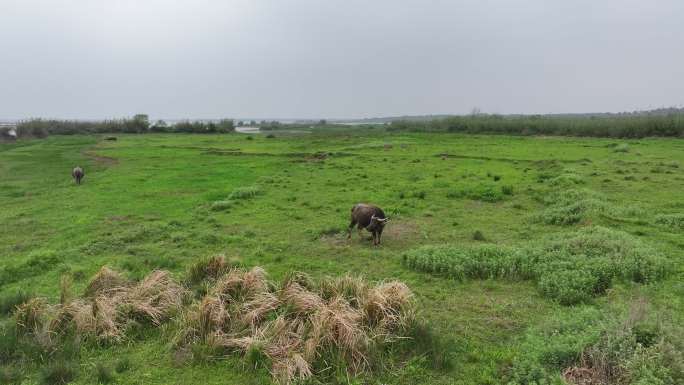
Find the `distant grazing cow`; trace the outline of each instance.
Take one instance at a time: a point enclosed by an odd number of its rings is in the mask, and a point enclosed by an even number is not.
[[[72,176],[76,182],[76,183],[80,185],[81,183],[81,181],[84,176],[84,172],[82,168],[80,167],[75,167],[72,171]]]
[[[354,205],[351,211],[351,222],[348,229],[348,239],[351,239],[351,233],[354,226],[358,226],[359,234],[363,228],[372,233],[374,245],[379,245],[382,232],[389,219],[384,213],[383,210],[376,206],[362,203]]]

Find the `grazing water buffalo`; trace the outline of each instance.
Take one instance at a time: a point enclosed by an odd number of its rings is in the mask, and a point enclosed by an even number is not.
[[[82,168],[80,167],[75,167],[72,171],[72,176],[76,182],[76,183],[80,185],[81,183],[81,181],[84,176],[84,172]]]
[[[373,245],[379,245],[382,232],[384,227],[389,220],[384,213],[383,210],[376,206],[362,203],[354,205],[351,211],[351,222],[348,229],[348,239],[351,239],[351,233],[354,226],[357,225],[359,233],[364,228],[373,234]]]

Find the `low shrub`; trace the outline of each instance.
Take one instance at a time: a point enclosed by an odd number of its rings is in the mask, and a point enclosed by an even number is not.
[[[412,194],[412,195],[414,198],[421,199],[421,200],[426,198],[427,193],[424,191],[417,191]]]
[[[548,238],[539,245],[532,245],[516,249],[492,245],[474,247],[444,246],[423,246],[403,254],[403,261],[409,268],[462,280],[468,278],[486,279],[491,278],[530,279],[535,281],[540,291],[546,296],[566,305],[584,302],[604,293],[612,284],[614,279],[642,283],[654,282],[665,277],[669,264],[665,258],[629,234],[596,226],[581,229],[573,234]]]
[[[521,350],[525,353],[515,358],[508,380],[509,385],[568,384],[679,384],[684,381],[684,354],[681,349],[684,344],[684,331],[679,325],[656,320],[649,314],[658,313],[650,310],[645,302],[637,300],[627,309],[612,309],[608,312],[591,307],[575,307],[552,317],[543,324],[528,331],[524,339]]]
[[[18,385],[22,383],[23,376],[20,370],[14,367],[10,366],[0,367],[0,384],[7,385]]]
[[[78,371],[77,367],[74,363],[58,360],[50,363],[41,370],[40,376],[41,384],[46,385],[64,385],[70,383],[76,379]]]
[[[614,147],[613,151],[615,152],[624,153],[629,152],[629,145],[625,143],[621,143]]]
[[[236,200],[249,199],[253,198],[262,193],[262,192],[258,186],[250,186],[246,187],[241,187],[234,189],[231,193],[228,198],[230,200]]]
[[[12,361],[16,357],[18,350],[20,346],[20,342],[18,338],[16,324],[9,322],[7,323],[0,324],[0,363],[7,363]]]
[[[484,241],[485,239],[485,237],[483,233],[479,230],[475,230],[472,235],[472,239],[478,241]]]
[[[532,217],[535,221],[553,225],[570,225],[585,221],[598,216],[605,216],[611,218],[631,218],[643,215],[643,210],[635,206],[621,206],[610,203],[604,195],[587,189],[565,189],[561,190],[547,192],[542,201],[546,207]]]
[[[504,196],[503,189],[493,185],[486,185],[480,185],[469,187],[465,187],[460,189],[452,190],[447,193],[447,198],[464,198],[494,203],[503,200]]]
[[[525,336],[520,351],[524,353],[516,357],[515,356],[508,380],[508,385],[564,384],[561,378],[561,370],[578,362],[584,349],[592,344],[597,342],[600,336],[600,323],[604,316],[599,310],[592,307],[583,306],[565,310],[550,317],[542,325],[530,329]]]
[[[126,357],[122,357],[116,361],[114,368],[117,373],[122,373],[127,371],[131,369],[132,365],[130,358]]]
[[[209,208],[213,211],[223,211],[228,210],[233,206],[234,202],[230,200],[222,200],[218,201],[214,201]]]
[[[584,179],[579,175],[573,172],[567,172],[559,175],[548,180],[549,185],[556,187],[565,187],[577,185],[584,183]]]
[[[106,384],[113,383],[115,379],[112,369],[99,361],[95,366],[95,377],[99,384]]]
[[[524,256],[515,249],[492,245],[487,245],[466,248],[447,245],[440,246],[425,246],[409,251],[403,255],[403,261],[411,269],[450,277],[459,280],[463,280],[467,278],[487,279],[492,278],[522,278],[522,272],[521,267]]]
[[[28,260],[18,265],[6,265],[0,269],[0,286],[20,281],[20,280],[42,274],[55,268],[59,263],[63,261],[63,257],[52,251],[44,251],[40,251],[32,252],[29,256]]]
[[[662,214],[655,217],[655,223],[669,228],[673,230],[684,230],[684,214]]]
[[[405,333],[406,338],[398,341],[404,345],[403,350],[410,352],[415,355],[426,358],[427,366],[433,370],[447,371],[453,368],[453,359],[458,349],[455,341],[445,338],[432,329],[428,323],[414,319],[409,325]]]
[[[5,315],[10,315],[13,313],[17,306],[22,304],[33,297],[33,294],[27,292],[21,289],[4,294],[0,298],[0,314]]]

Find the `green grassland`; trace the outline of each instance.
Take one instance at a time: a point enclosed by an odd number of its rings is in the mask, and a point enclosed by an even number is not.
[[[484,136],[437,133],[342,132],[260,135],[199,135],[169,134],[119,135],[117,141],[104,141],[99,136],[55,136],[0,145],[0,295],[9,298],[20,290],[58,302],[61,276],[72,277],[75,292],[81,292],[103,264],[138,280],[154,269],[168,270],[181,280],[194,262],[221,253],[245,266],[262,266],[275,281],[295,270],[317,278],[348,273],[373,281],[402,280],[415,292],[418,316],[427,321],[449,365],[435,365],[427,355],[396,356],[389,369],[352,378],[342,375],[313,378],[310,383],[474,384],[527,383],[560,383],[560,373],[569,367],[581,367],[580,357],[592,357],[591,351],[623,351],[601,345],[611,330],[652,326],[654,335],[676,351],[668,355],[664,349],[649,351],[662,359],[662,365],[652,368],[641,351],[657,344],[643,343],[611,362],[630,362],[631,377],[648,382],[649,378],[678,380],[683,364],[677,352],[684,335],[678,327],[684,319],[684,219],[684,142],[680,139],[650,139],[628,140],[585,138]],[[266,369],[251,370],[236,354],[183,363],[172,353],[174,321],[157,328],[150,327],[118,344],[83,344],[75,354],[75,384],[97,383],[102,366],[111,368],[115,384],[263,384],[272,381]],[[350,208],[359,201],[379,204],[391,218],[379,247],[372,247],[368,233],[346,240]],[[16,371],[26,384],[39,383],[51,357],[5,358],[0,354],[5,372]],[[81,164],[87,173],[81,187],[72,183],[70,169]],[[5,326],[13,323],[11,305],[0,322]],[[562,242],[575,239],[579,252]],[[595,249],[582,248],[595,241]]]

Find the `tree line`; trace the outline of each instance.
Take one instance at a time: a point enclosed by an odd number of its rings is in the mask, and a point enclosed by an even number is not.
[[[17,124],[16,129],[18,137],[45,137],[49,135],[64,135],[106,133],[133,133],[137,134],[148,133],[230,133],[235,131],[233,119],[223,119],[216,122],[212,121],[181,121],[174,124],[169,124],[162,120],[150,122],[148,116],[140,114],[130,118],[96,121],[59,120],[33,119],[22,121]]]
[[[668,114],[647,114],[641,115],[623,114],[586,115],[564,116],[540,115],[519,115],[513,116],[478,114],[467,116],[456,116],[440,119],[420,121],[397,120],[390,123],[386,129],[390,131],[443,132],[481,134],[540,135],[575,136],[606,137],[624,138],[661,137],[684,137],[684,113],[679,112]]]

